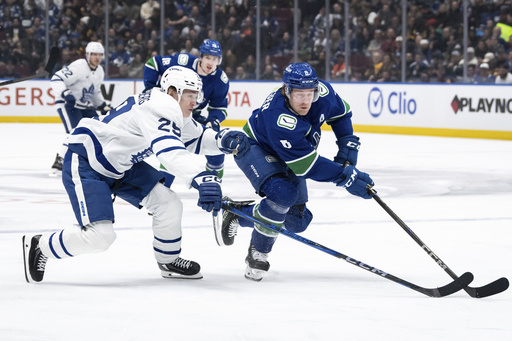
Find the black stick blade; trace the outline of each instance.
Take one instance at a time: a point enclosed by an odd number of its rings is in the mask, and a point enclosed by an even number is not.
[[[469,285],[473,281],[474,277],[472,273],[466,272],[452,282],[442,287],[436,288],[438,289],[433,289],[433,297],[442,297],[450,295],[463,289]]]
[[[45,67],[45,71],[51,74],[52,71],[60,57],[60,49],[57,47],[52,47],[52,49],[50,51],[48,61]]]
[[[508,289],[509,285],[508,279],[504,277],[499,279],[484,286],[478,287],[468,287],[464,289],[471,297],[478,298],[482,298],[494,295],[502,292]]]

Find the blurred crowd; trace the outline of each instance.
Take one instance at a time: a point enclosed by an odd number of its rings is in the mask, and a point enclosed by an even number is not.
[[[402,79],[402,53],[406,56],[405,79],[411,82],[512,83],[512,0],[469,0],[467,67],[467,80],[463,76],[464,64],[463,41],[463,0],[426,1],[407,1],[407,29],[402,31],[402,0],[348,0],[350,5],[349,40],[345,40],[344,0],[330,1],[329,15],[326,17],[325,1],[313,0],[299,0],[298,58],[311,64],[322,78],[329,73],[331,80],[344,80],[347,71],[349,80],[364,82],[396,82]],[[99,41],[105,45],[105,20],[104,1],[89,0],[1,0],[0,7],[0,78],[16,78],[36,74],[44,75],[46,35],[46,9],[49,15],[49,45],[61,48],[62,57],[54,72],[84,55],[85,46],[90,41]],[[108,50],[104,63],[108,63],[108,78],[142,78],[145,61],[161,51],[160,0],[109,1]],[[256,0],[216,0],[215,5],[215,39],[221,43],[223,54],[222,67],[231,80],[243,80],[256,79]],[[261,0],[260,24],[261,42],[261,63],[259,80],[280,80],[283,68],[293,59],[293,0]],[[163,49],[165,55],[183,52],[198,55],[201,42],[206,38],[212,38],[211,21],[212,0],[164,0],[165,16],[163,23],[164,44]],[[350,53],[347,69],[345,56],[347,42]],[[401,48],[405,39],[405,51]],[[327,54],[331,59],[326,63]]]

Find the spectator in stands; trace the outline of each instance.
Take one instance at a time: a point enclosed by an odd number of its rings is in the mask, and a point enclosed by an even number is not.
[[[371,56],[372,54],[373,56],[373,52],[377,52],[381,51],[383,41],[382,32],[380,29],[376,29],[373,34],[373,39],[369,42],[367,50]]]
[[[495,83],[498,84],[508,84],[512,83],[512,75],[508,70],[508,65],[503,62],[497,66],[496,69],[497,76],[496,77]]]
[[[419,81],[420,78],[422,73],[424,73],[428,72],[429,66],[429,64],[424,57],[421,52],[417,52],[414,56],[414,61],[409,65],[409,69],[410,81]]]
[[[122,40],[118,40],[116,46],[116,51],[112,53],[111,57],[110,58],[110,65],[114,65],[115,66],[120,67],[123,65],[127,65],[131,63],[132,58],[129,52],[127,51],[126,51],[124,42]]]
[[[459,63],[463,58],[459,50],[454,50],[451,52],[451,56],[449,61],[446,67],[446,73],[449,78],[454,79],[461,76],[463,72],[463,66]]]
[[[293,54],[293,41],[289,32],[285,31],[279,41],[278,45],[274,51],[274,55],[277,56],[287,56]]]
[[[392,28],[388,28],[386,32],[386,36],[382,41],[381,48],[382,52],[394,54],[396,52],[397,48],[397,43],[396,39],[395,30]]]
[[[183,6],[179,5],[180,6],[177,6],[175,11],[170,10],[172,11],[169,13],[168,21],[169,25],[173,26],[175,30],[179,30],[181,33],[181,31],[185,26],[189,17],[188,16],[185,12]]]
[[[496,59],[494,53],[490,52],[487,52],[485,55],[483,60],[481,61],[488,64],[489,64],[489,68],[492,70],[496,68],[497,64],[496,63]]]
[[[243,66],[238,66],[236,69],[236,73],[234,79],[239,80],[245,80],[249,79],[246,74],[244,69]]]
[[[6,64],[5,63],[5,68],[2,74],[0,74],[0,78],[12,79],[16,78],[20,78],[22,76],[15,70],[15,66],[12,60],[8,60]]]
[[[243,67],[248,79],[254,79],[256,75],[256,68],[255,57],[251,54],[249,54],[246,59],[242,64]]]
[[[489,67],[489,64],[485,63],[481,63],[479,67],[479,74],[475,76],[475,79],[476,83],[481,84],[491,84],[495,83],[496,78],[494,76],[491,71]]]
[[[314,41],[313,46],[313,55],[318,57],[320,53],[324,51],[328,43],[326,38],[325,36],[325,32],[322,28],[317,31],[317,37]],[[321,75],[322,78],[322,74],[317,71],[317,74]],[[314,65],[314,67],[316,71],[316,67]]]
[[[370,82],[374,82],[383,76],[382,75],[381,70],[383,66],[382,53],[380,50],[376,50],[372,52],[371,64],[370,64],[365,72],[365,78]]]
[[[153,0],[148,0],[142,4],[140,8],[140,18],[144,21],[150,19],[156,18],[160,7],[159,1]]]
[[[262,80],[267,80],[272,81],[279,80],[279,74],[276,69],[275,71],[272,66],[273,65],[265,64],[264,66],[264,70],[260,78]]]
[[[188,53],[193,55],[197,57],[199,57],[199,50],[192,45],[192,41],[190,39],[186,39],[184,45],[183,49],[179,52],[182,53]]]
[[[346,66],[345,61],[345,57],[344,53],[340,52],[335,53],[336,62],[332,69],[331,74],[331,79],[334,80],[344,80],[346,69],[345,71]]]

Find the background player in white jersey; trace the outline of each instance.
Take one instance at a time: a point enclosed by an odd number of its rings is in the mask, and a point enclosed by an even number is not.
[[[308,63],[293,63],[288,65],[283,74],[283,87],[268,96],[261,108],[254,111],[243,129],[250,136],[251,149],[245,155],[235,156],[236,163],[248,178],[258,194],[265,198],[255,205],[243,205],[239,202],[237,208],[248,214],[274,225],[283,226],[288,230],[295,233],[304,232],[314,216],[306,206],[308,199],[306,179],[323,182],[332,182],[354,195],[367,199],[372,198],[365,187],[369,184],[373,186],[373,182],[369,175],[355,168],[360,145],[359,138],[354,135],[351,120],[352,112],[348,103],[337,94],[329,83],[319,80],[314,69]],[[247,266],[245,277],[259,282],[270,267],[267,259],[278,233],[225,211],[221,233],[225,245],[232,245],[238,225],[254,228],[246,260]],[[330,125],[336,137],[339,150],[333,162],[317,153],[323,123]]]
[[[23,237],[23,243],[26,279],[29,283],[42,281],[47,258],[58,259],[107,250],[116,237],[113,227],[114,217],[112,196],[121,198],[138,208],[145,207],[152,212],[153,244],[154,254],[163,277],[202,278],[199,264],[180,257],[182,236],[181,227],[182,204],[176,193],[161,183],[163,174],[143,160],[153,154],[166,167],[199,191],[198,205],[207,211],[217,214],[221,206],[222,194],[219,180],[215,172],[205,171],[191,153],[214,155],[222,153],[245,153],[248,149],[248,139],[244,133],[225,129],[219,132],[201,126],[190,116],[201,90],[201,81],[198,75],[192,70],[177,66],[167,70],[162,77],[161,87],[130,97],[107,115],[81,121],[67,138],[68,150],[64,157],[62,179],[80,227],[72,227],[54,233]]]
[[[104,70],[100,64],[104,55],[104,49],[101,43],[95,42],[90,42],[86,47],[86,51],[85,59],[78,59],[55,73],[51,79],[51,85],[55,99],[55,104],[59,115],[64,125],[65,130],[67,134],[85,117],[89,118],[98,116],[96,109],[99,110],[104,114],[111,109],[107,104],[100,90],[100,86],[104,79]],[[62,164],[65,147],[57,154],[52,169],[52,174],[59,174],[62,170]]]
[[[226,74],[219,66],[222,61],[222,50],[218,41],[207,39],[200,45],[199,49],[201,56],[198,58],[193,55],[185,53],[179,53],[174,55],[162,56],[158,55],[148,60],[145,65],[144,70],[144,82],[146,90],[158,85],[160,76],[170,67],[176,65],[180,65],[191,69],[197,72],[201,77],[203,84],[203,100],[199,101],[194,110],[193,115],[194,119],[200,123],[219,132],[221,123],[227,116],[227,112],[229,84],[229,80]],[[216,170],[221,178],[223,174],[224,155],[207,156],[207,164],[206,166],[208,170]],[[201,112],[206,108],[206,116]]]

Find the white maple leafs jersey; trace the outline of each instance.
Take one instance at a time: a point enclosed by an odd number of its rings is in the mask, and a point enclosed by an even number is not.
[[[131,96],[116,108],[111,110],[108,115],[86,120],[81,120],[77,127],[73,130],[67,139],[68,148],[74,152],[88,158],[91,167],[99,173],[112,178],[120,178],[135,164],[154,154],[162,165],[173,175],[184,178],[188,186],[196,175],[204,170],[204,165],[198,162],[191,153],[209,155],[223,154],[217,146],[216,132],[211,129],[204,128],[190,117],[184,118],[180,106],[176,100],[159,88],[153,88],[151,91]]]
[[[76,106],[79,108],[84,108],[89,106],[92,104],[95,108],[102,104],[105,100],[100,90],[100,86],[104,79],[104,70],[100,64],[95,70],[91,70],[86,59],[78,59],[55,73],[51,79],[51,85],[56,101],[56,103],[63,100],[62,94],[65,90],[69,89],[76,100]]]

